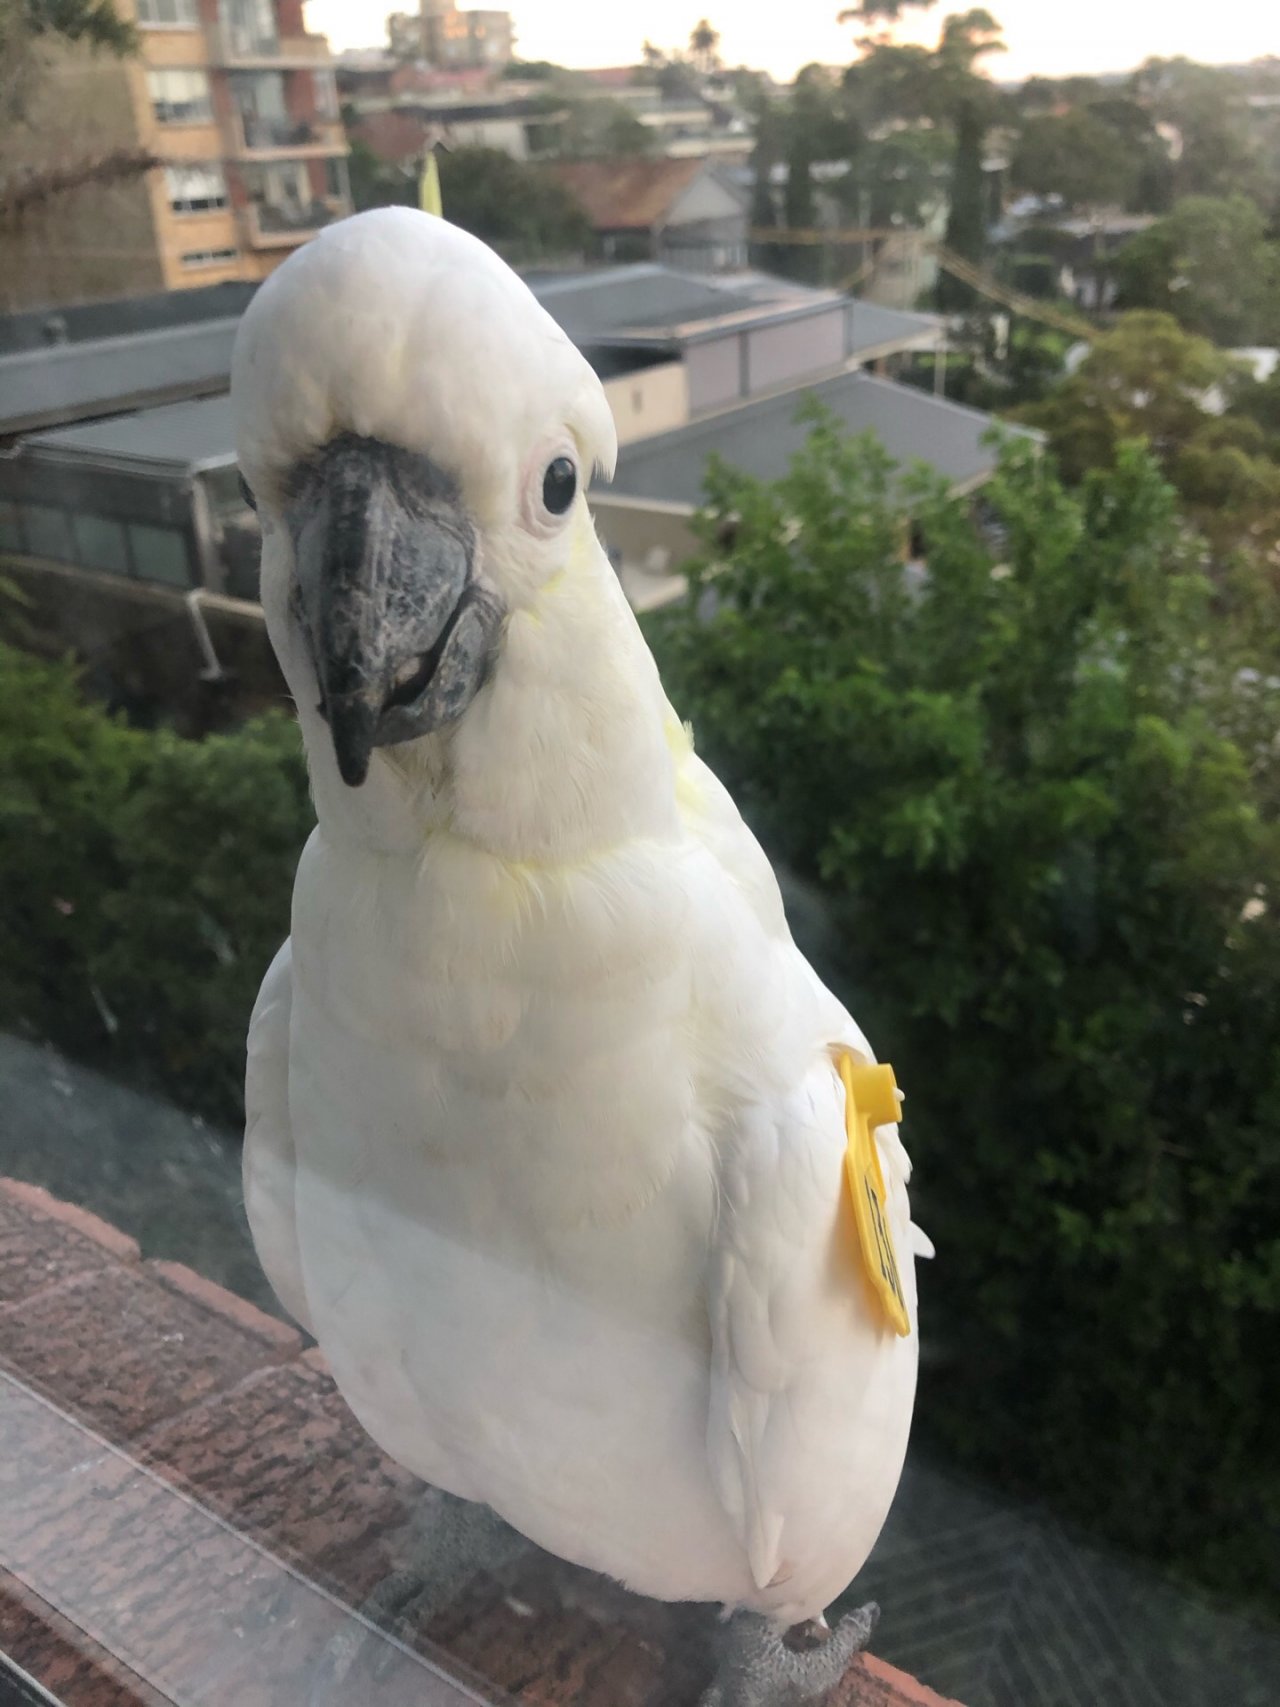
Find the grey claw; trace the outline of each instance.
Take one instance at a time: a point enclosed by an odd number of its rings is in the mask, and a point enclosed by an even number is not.
[[[855,1655],[866,1646],[879,1618],[879,1606],[869,1603],[842,1618],[827,1640],[804,1649],[792,1648],[761,1616],[738,1613],[727,1628],[718,1673],[699,1707],[806,1707],[823,1699],[843,1677]]]

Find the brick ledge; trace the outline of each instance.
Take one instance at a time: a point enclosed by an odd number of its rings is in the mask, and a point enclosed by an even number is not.
[[[100,1218],[25,1182],[0,1179],[0,1351],[0,1363],[270,1554],[348,1605],[356,1605],[401,1558],[425,1497],[420,1484],[374,1448],[334,1389],[323,1356],[293,1329],[178,1262],[141,1261],[137,1243]],[[586,1578],[534,1550],[506,1576],[477,1575],[454,1603],[407,1639],[465,1680],[482,1673],[496,1697],[543,1707],[693,1707],[706,1680],[705,1655],[691,1636],[696,1608],[668,1607],[589,1587],[548,1598],[546,1581]],[[0,1572],[0,1642],[70,1707],[156,1707],[163,1698],[136,1681],[107,1652],[93,1652],[64,1617]],[[857,1662],[833,1696],[831,1707],[959,1707],[870,1654]],[[50,1546],[66,1547],[67,1531],[51,1519]],[[198,1594],[194,1602],[207,1624],[209,1607]],[[90,1282],[62,1287],[52,1276]],[[24,1285],[23,1240],[31,1258]]]

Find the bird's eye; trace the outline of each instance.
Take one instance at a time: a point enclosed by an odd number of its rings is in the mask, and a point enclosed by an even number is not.
[[[246,505],[253,511],[257,512],[257,503],[253,493],[241,472],[238,477],[239,492]]]
[[[552,460],[544,472],[542,492],[544,506],[549,513],[555,516],[563,516],[573,503],[577,488],[577,472],[574,462],[570,457],[562,455]]]

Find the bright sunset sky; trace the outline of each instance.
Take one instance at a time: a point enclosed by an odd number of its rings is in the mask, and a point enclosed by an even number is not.
[[[1009,51],[991,64],[998,78],[1128,69],[1150,55],[1185,55],[1208,62],[1233,62],[1280,50],[1280,28],[1273,0],[1158,0],[1068,0],[987,0],[988,7],[1003,23]],[[544,58],[575,67],[638,62],[645,36],[663,46],[683,44],[702,13],[696,0],[653,0],[636,7],[623,0],[510,0],[521,58]],[[727,64],[749,63],[785,79],[810,60],[845,64],[853,55],[852,28],[834,22],[842,0],[707,0],[706,13],[722,34],[721,53]],[[365,0],[308,0],[308,28],[328,34],[334,50],[385,42],[384,9]],[[936,40],[940,16],[968,5],[943,2],[899,31],[902,39]],[[401,0],[401,9],[414,9],[414,0]]]

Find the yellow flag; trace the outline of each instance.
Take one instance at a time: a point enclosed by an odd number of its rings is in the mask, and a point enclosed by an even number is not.
[[[442,202],[438,166],[434,149],[429,149],[424,158],[420,181],[420,209],[426,213],[442,217]]]

